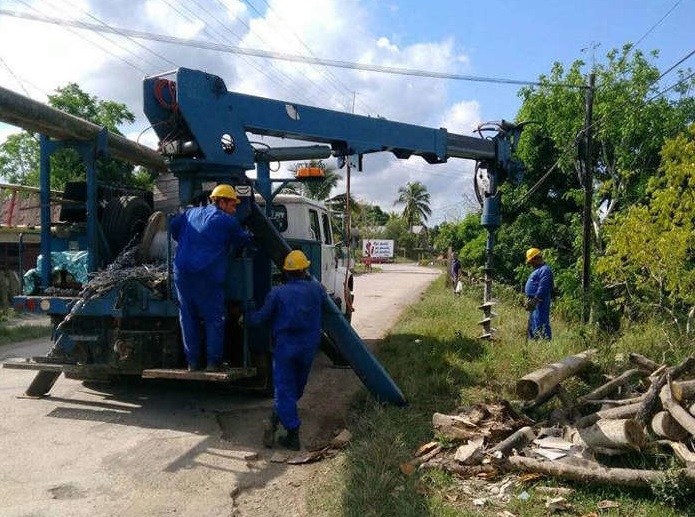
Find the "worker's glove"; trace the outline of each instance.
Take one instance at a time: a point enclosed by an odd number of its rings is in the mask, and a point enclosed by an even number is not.
[[[524,301],[524,309],[530,312],[534,310],[538,304],[539,300],[537,298],[533,297],[527,297]]]

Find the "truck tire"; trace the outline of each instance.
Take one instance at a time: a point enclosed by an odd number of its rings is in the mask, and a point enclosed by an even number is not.
[[[111,199],[105,207],[102,219],[102,228],[111,252],[114,259],[129,243],[138,244],[152,211],[149,205],[143,200],[135,196],[122,196]]]

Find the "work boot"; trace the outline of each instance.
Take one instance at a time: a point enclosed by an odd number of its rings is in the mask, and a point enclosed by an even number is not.
[[[275,435],[277,431],[279,423],[279,419],[276,413],[273,411],[269,419],[266,423],[264,430],[263,437],[263,443],[265,447],[270,448],[274,447],[275,441]]]
[[[288,430],[286,435],[279,438],[278,442],[284,447],[291,450],[300,451],[301,447],[299,439],[299,428]]]

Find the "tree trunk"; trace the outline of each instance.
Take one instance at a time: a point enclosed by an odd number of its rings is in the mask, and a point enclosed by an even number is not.
[[[655,434],[660,437],[676,441],[681,441],[687,438],[689,434],[667,411],[660,411],[652,418],[651,427]]]
[[[573,375],[588,364],[591,356],[596,351],[592,349],[572,356],[567,357],[559,362],[548,365],[525,376],[517,382],[517,393],[522,400],[532,400],[541,398],[564,380]]]
[[[446,437],[452,440],[465,440],[486,435],[487,433],[473,423],[464,418],[456,416],[437,413],[434,413],[432,419],[433,428]]]
[[[646,437],[640,425],[635,421],[631,419],[622,419],[620,420],[600,420],[595,424],[589,427],[578,429],[579,435],[586,444],[591,448],[626,449],[639,450],[646,444]]]
[[[669,383],[667,382],[662,388],[660,394],[660,399],[664,409],[689,433],[695,437],[695,418],[688,413],[685,409],[676,402],[672,395]]]
[[[668,378],[676,379],[689,370],[695,365],[695,358],[690,356],[677,366],[669,368],[656,379],[648,391],[644,401],[635,418],[642,427],[646,426],[648,422],[650,422],[652,417],[658,410],[659,397],[661,390],[666,383]]]
[[[492,453],[500,452],[505,455],[507,455],[514,449],[518,450],[524,447],[536,438],[536,434],[531,427],[527,426],[519,429],[507,438],[499,443],[489,451]]]
[[[672,393],[674,397],[678,402],[682,402],[685,400],[690,400],[695,398],[695,380],[687,380],[683,381],[677,381],[672,383],[671,386]]]
[[[633,364],[641,368],[650,372],[650,373],[658,369],[660,366],[659,364],[647,358],[640,354],[634,353],[629,353],[629,361]]]
[[[590,426],[602,419],[621,419],[634,417],[641,406],[641,402],[633,404],[601,410],[578,419],[575,423],[576,428],[582,428]]]
[[[664,478],[666,472],[659,470],[644,470],[617,468],[608,468],[592,462],[588,462],[584,465],[577,465],[560,462],[545,461],[519,456],[512,456],[501,463],[502,467],[511,470],[526,472],[540,473],[571,480],[589,483],[599,483],[617,486],[636,487],[647,487]],[[680,469],[677,473],[682,476],[691,484],[695,484],[695,469]]]
[[[631,369],[626,371],[617,377],[599,387],[587,394],[577,399],[576,405],[582,405],[594,400],[603,398],[610,394],[628,382],[632,376],[638,376],[643,377],[649,374],[645,370],[637,369]]]

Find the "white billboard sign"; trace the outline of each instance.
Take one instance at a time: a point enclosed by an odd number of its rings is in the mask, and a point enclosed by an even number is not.
[[[376,259],[391,259],[394,255],[394,240],[367,239],[362,241],[362,257],[370,257]]]

